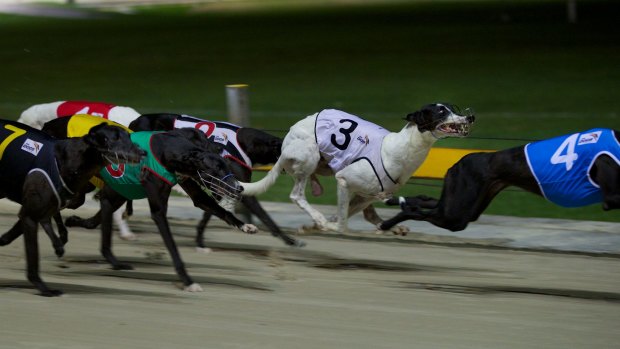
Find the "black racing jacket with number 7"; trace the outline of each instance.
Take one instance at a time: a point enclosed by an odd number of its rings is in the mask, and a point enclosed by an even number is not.
[[[63,191],[68,189],[64,188],[55,157],[55,139],[41,131],[14,121],[0,120],[0,193],[9,199],[18,203],[22,203],[23,189],[26,177],[33,172],[38,172],[46,177],[47,181],[57,197],[59,209],[64,206]]]

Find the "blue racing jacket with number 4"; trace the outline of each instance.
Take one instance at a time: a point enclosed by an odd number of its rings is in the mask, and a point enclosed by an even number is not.
[[[592,180],[589,173],[596,159],[601,155],[608,155],[620,165],[620,145],[614,136],[613,130],[608,129],[596,128],[584,132],[561,136],[554,138],[528,144],[525,147],[525,153],[529,167],[538,183],[544,197],[555,204],[566,207],[579,207],[603,201],[599,185]]]

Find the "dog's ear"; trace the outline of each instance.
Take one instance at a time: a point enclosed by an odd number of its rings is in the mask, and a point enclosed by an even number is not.
[[[176,153],[171,153],[167,154],[166,166],[168,170],[184,174],[192,174],[196,172],[199,167],[196,162],[202,159],[202,152],[198,149],[194,149],[180,154]]]
[[[206,146],[206,150],[210,152],[218,155],[222,153],[223,152],[225,148],[224,144],[218,143],[207,139]]]
[[[104,123],[98,125],[93,127],[89,130],[88,134],[83,137],[84,142],[91,146],[98,148],[108,148],[111,141],[109,138],[109,134],[112,134],[112,132],[106,132],[105,128],[108,126]]]
[[[437,123],[441,119],[435,118],[434,106],[432,105],[427,105],[421,109],[407,115],[406,120],[416,125],[420,132],[433,131]]]
[[[412,122],[418,125],[424,124],[424,110],[419,110],[412,113],[409,113],[405,118],[406,121]]]

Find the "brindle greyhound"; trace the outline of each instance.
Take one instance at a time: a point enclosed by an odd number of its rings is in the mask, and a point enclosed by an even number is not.
[[[137,162],[145,153],[132,143],[127,132],[117,127],[102,125],[93,128],[84,137],[62,140],[56,140],[44,133],[21,123],[0,119],[0,197],[4,197],[21,204],[18,221],[10,230],[0,237],[0,246],[7,245],[23,234],[27,261],[27,278],[40,292],[41,296],[58,296],[63,292],[48,287],[39,276],[39,256],[37,236],[37,224],[44,222],[49,223],[52,216],[56,215],[64,206],[77,207],[84,191],[89,185],[88,180],[113,159],[122,159],[127,162]]]

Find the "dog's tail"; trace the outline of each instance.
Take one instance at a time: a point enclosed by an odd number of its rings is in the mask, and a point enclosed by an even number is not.
[[[275,182],[279,176],[283,169],[282,158],[280,158],[273,166],[271,170],[267,174],[264,178],[256,182],[248,183],[240,182],[240,184],[244,189],[242,195],[247,196],[255,196],[263,193],[267,191]]]

